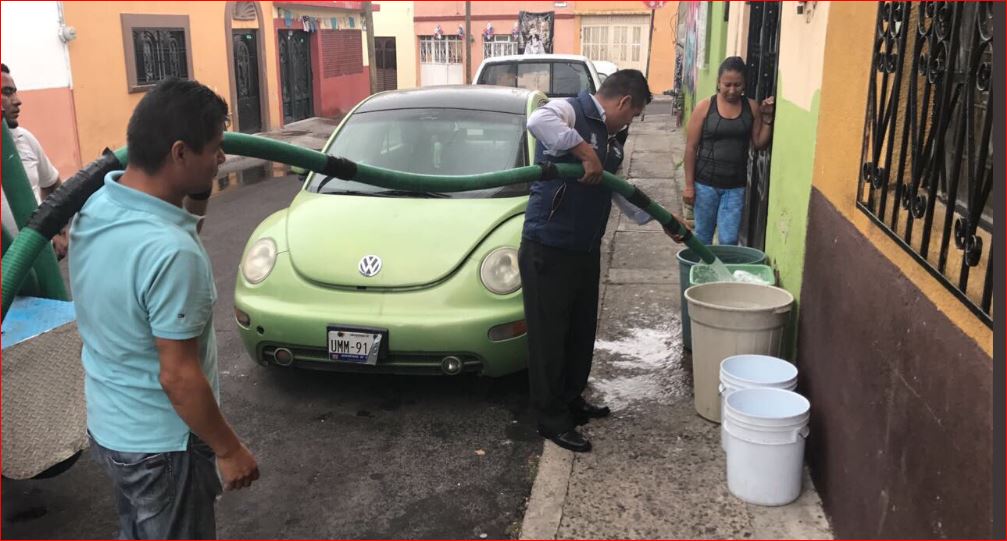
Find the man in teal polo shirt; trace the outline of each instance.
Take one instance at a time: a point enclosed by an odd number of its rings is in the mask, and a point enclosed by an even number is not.
[[[114,481],[122,538],[216,538],[214,502],[222,490],[248,487],[259,476],[256,461],[220,413],[216,343],[211,313],[216,294],[210,262],[197,234],[197,217],[183,209],[185,195],[208,191],[224,158],[221,147],[228,111],[226,103],[210,89],[194,81],[168,80],[148,92],[134,110],[128,126],[129,164],[125,171],[109,172],[103,187],[86,202],[71,230],[70,269],[79,332],[82,337],[88,424],[94,458]]]

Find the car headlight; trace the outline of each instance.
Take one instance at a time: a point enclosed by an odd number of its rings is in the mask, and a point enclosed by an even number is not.
[[[249,282],[253,284],[257,284],[261,282],[269,275],[275,264],[277,253],[276,243],[270,238],[263,238],[256,241],[246,253],[241,266],[241,271],[244,278]]]
[[[483,261],[480,270],[480,280],[487,289],[493,293],[501,295],[512,293],[521,287],[521,281],[518,263],[518,251],[511,247],[502,247],[492,251]]]

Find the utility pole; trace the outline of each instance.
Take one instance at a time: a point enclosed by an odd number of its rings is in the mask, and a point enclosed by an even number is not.
[[[367,33],[367,51],[369,66],[370,94],[377,93],[377,68],[375,58],[376,43],[372,7],[372,2],[367,1],[363,3],[364,5],[364,16]]]
[[[655,23],[656,9],[652,7],[651,14],[648,43],[647,60],[644,72],[645,78],[649,78],[649,71],[652,60],[653,42],[653,38]]]
[[[472,71],[471,58],[472,54],[471,15],[471,1],[465,1],[465,37],[465,80],[466,84],[471,84]]]

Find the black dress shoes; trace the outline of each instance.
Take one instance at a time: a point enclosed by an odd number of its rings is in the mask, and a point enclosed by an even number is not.
[[[575,429],[573,429],[557,434],[550,434],[540,430],[539,433],[544,437],[559,446],[574,452],[589,452],[592,447],[590,441],[587,439]]]
[[[589,419],[598,418],[603,418],[609,416],[611,411],[607,406],[598,406],[590,404],[581,398],[571,403],[569,407],[572,415],[577,424],[585,424]]]

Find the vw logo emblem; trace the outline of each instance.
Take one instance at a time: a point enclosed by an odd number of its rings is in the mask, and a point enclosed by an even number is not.
[[[365,277],[372,277],[376,275],[381,271],[382,265],[381,259],[377,256],[371,255],[367,255],[361,259],[358,265],[358,269],[361,275]]]

